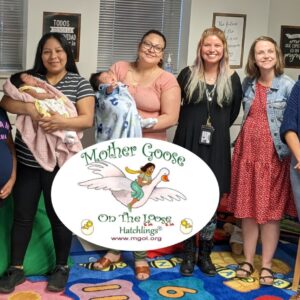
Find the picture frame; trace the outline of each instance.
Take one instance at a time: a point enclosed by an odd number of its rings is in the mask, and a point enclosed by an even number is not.
[[[243,67],[243,58],[244,46],[246,23],[246,14],[217,13],[213,13],[213,19],[212,26],[220,29],[224,31],[226,38],[228,46],[229,57],[229,61],[230,67],[235,69]]]
[[[286,69],[287,68],[300,68],[300,26],[294,26],[282,25],[281,28],[280,46],[282,53]]]
[[[79,62],[80,40],[81,15],[82,14],[73,13],[51,12],[43,12],[43,34],[51,32],[58,32],[63,34],[70,44],[74,56],[75,62]]]

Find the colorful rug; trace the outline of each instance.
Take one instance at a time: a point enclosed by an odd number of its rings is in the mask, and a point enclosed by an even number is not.
[[[143,282],[136,280],[134,274],[132,252],[123,252],[123,262],[118,263],[103,271],[94,271],[88,269],[89,264],[102,256],[104,252],[93,251],[85,252],[76,238],[73,242],[71,258],[74,264],[71,270],[66,292],[60,294],[46,292],[46,276],[31,276],[11,294],[5,295],[0,295],[0,300],[34,300],[41,299],[50,300],[54,299],[109,300],[167,300],[171,299],[190,300],[239,300],[243,299],[250,300],[278,300],[289,299],[294,293],[291,289],[294,261],[296,254],[296,244],[279,244],[274,261],[273,268],[276,278],[272,287],[259,287],[258,280],[258,270],[254,273],[251,279],[243,280],[234,278],[237,264],[243,260],[243,256],[233,256],[226,245],[217,245],[212,255],[212,259],[218,270],[218,276],[210,277],[203,275],[196,266],[193,277],[183,277],[178,273],[181,260],[180,254],[169,255],[148,260],[151,267],[151,278]],[[256,271],[260,268],[261,257],[257,254],[255,262]]]

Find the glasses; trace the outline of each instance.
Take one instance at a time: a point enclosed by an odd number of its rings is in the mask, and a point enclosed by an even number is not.
[[[143,40],[142,45],[146,50],[150,50],[152,48],[155,53],[161,53],[164,49],[164,48],[158,45],[153,45],[152,43],[145,41],[144,42]]]

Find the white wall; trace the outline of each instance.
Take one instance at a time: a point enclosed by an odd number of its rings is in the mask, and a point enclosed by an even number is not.
[[[268,29],[269,7],[271,0],[237,0],[216,0],[212,1],[208,0],[192,0],[190,27],[188,58],[188,64],[192,64],[196,56],[196,49],[202,33],[205,29],[212,26],[213,13],[229,13],[246,14],[246,24],[243,62],[243,66],[241,69],[237,69],[238,74],[240,75],[241,79],[244,77],[244,67],[248,54],[249,49],[254,39],[260,35],[268,35]]]
[[[34,60],[37,44],[42,35],[43,17],[43,12],[54,12],[77,13],[81,14],[80,46],[79,59],[77,66],[81,75],[84,77],[89,78],[90,74],[96,71],[97,53],[97,46],[99,17],[99,0],[52,0],[28,0],[28,17],[27,40],[26,68],[32,67]]]
[[[192,64],[194,60],[197,44],[204,29],[212,25],[213,12],[226,13],[238,13],[247,14],[243,63],[243,67],[237,70],[242,79],[244,75],[244,67],[250,46],[254,39],[261,35],[269,35],[275,39],[279,44],[280,40],[280,25],[300,25],[299,18],[300,4],[300,0],[250,0],[213,0],[191,0],[191,9],[189,27],[189,33],[186,37],[188,46],[187,64]],[[78,65],[79,71],[84,77],[88,78],[90,74],[96,70],[97,50],[98,25],[99,5],[100,0],[50,0],[28,0],[28,20],[27,37],[26,68],[30,68],[33,64],[37,43],[42,34],[43,11],[58,12],[66,12],[81,13],[80,55]],[[298,76],[298,69],[286,69],[287,74],[296,79]]]
[[[197,44],[204,29],[212,26],[213,13],[235,13],[247,15],[246,24],[243,64],[242,68],[236,69],[242,80],[244,77],[244,68],[250,47],[255,38],[261,35],[268,35],[272,37],[280,44],[280,29],[281,25],[300,25],[299,17],[300,5],[299,0],[234,0],[190,0],[191,4],[190,19],[187,24],[189,31],[184,37],[188,46],[186,64],[191,65],[195,59]],[[28,20],[27,37],[26,68],[32,67],[36,50],[37,44],[42,34],[43,16],[43,11],[77,13],[81,13],[80,52],[79,61],[77,65],[81,75],[88,79],[91,73],[96,71],[99,5],[100,0],[28,0]],[[285,69],[286,73],[296,80],[300,73],[300,69]],[[86,138],[91,142],[92,136],[91,130]],[[234,137],[238,130],[238,126],[232,130]],[[237,122],[240,124],[241,114]],[[172,139],[172,129],[170,137]]]
[[[269,19],[268,34],[273,38],[280,44],[280,39],[281,25],[296,26],[300,26],[299,12],[300,12],[300,0],[284,0],[286,1],[278,0],[271,0],[270,12]],[[298,76],[300,73],[300,69],[294,68],[286,68],[285,73],[290,76],[297,81]]]

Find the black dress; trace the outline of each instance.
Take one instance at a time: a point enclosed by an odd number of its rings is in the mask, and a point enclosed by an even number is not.
[[[230,134],[230,126],[233,124],[239,113],[242,97],[242,91],[240,79],[236,71],[232,74],[231,78],[233,94],[232,98],[229,104],[224,103],[222,108],[217,103],[217,97],[215,92],[210,108],[211,122],[215,130],[213,136],[211,145],[204,145],[199,143],[201,126],[206,124],[208,116],[207,98],[205,92],[202,100],[196,104],[195,102],[199,97],[199,91],[194,92],[190,103],[187,102],[185,87],[191,73],[190,68],[186,66],[180,73],[177,79],[181,88],[182,105],[181,107],[178,126],[174,138],[174,143],[181,146],[199,156],[202,160],[206,162],[216,176],[220,190],[220,196],[230,191],[231,163]],[[213,86],[208,85],[208,89],[212,89]]]

